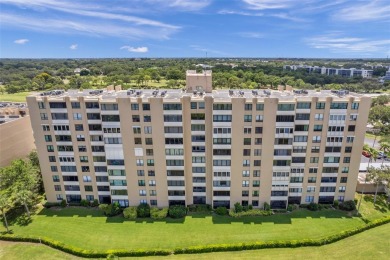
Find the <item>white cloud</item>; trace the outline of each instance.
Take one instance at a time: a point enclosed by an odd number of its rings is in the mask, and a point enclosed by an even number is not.
[[[17,39],[19,40],[15,40],[14,43],[19,44],[24,44],[28,42],[30,40],[26,39]]]
[[[72,44],[72,46],[71,44],[69,48],[72,50],[76,50],[78,48],[78,44]]]
[[[264,34],[256,32],[239,32],[238,35],[245,38],[256,38],[258,39],[266,37],[264,35]]]
[[[211,1],[212,0],[173,0],[169,1],[165,0],[147,0],[145,1],[153,4],[157,4],[163,7],[175,8],[184,11],[196,11],[204,8],[209,5],[210,5]]]
[[[383,20],[390,21],[390,1],[386,0],[382,0],[380,1],[373,1],[361,2],[358,4],[352,4],[340,10],[333,15],[333,19],[348,21],[368,21]]]
[[[228,15],[235,15],[252,16],[262,16],[265,14],[261,13],[257,13],[259,12],[254,13],[248,12],[239,11],[227,10],[221,10],[217,12],[219,13],[217,14]]]
[[[181,27],[154,20],[131,15],[115,13],[108,7],[101,5],[85,3],[79,4],[65,0],[53,1],[55,0],[31,0],[27,1],[21,0],[1,0],[1,3],[12,5],[30,10],[29,15],[20,16],[12,14],[2,13],[2,22],[8,26],[13,27],[21,27],[41,31],[45,31],[38,26],[42,25],[52,33],[57,28],[65,29],[67,33],[77,32],[79,33],[83,32],[99,36],[106,35],[121,37],[138,39],[143,38],[164,39],[168,39],[170,35],[178,31]],[[46,10],[54,10],[60,12],[76,15],[68,20],[58,19],[65,16],[53,16]],[[87,20],[90,16],[94,20]],[[44,11],[45,15],[41,15]]]
[[[338,53],[358,53],[362,54],[381,53],[385,54],[388,48],[390,48],[390,39],[370,40],[365,38],[349,37],[345,37],[338,33],[332,33],[314,37],[305,39],[305,41],[310,47],[318,49],[327,49],[333,52]]]
[[[103,22],[96,21],[93,23],[83,21],[81,22],[73,20],[47,19],[14,15],[3,13],[1,19],[3,25],[15,26],[25,28],[36,31],[40,31],[54,33],[63,33],[72,34],[76,33],[86,35],[99,37],[102,36],[110,36],[133,39],[168,39],[171,34],[176,31],[168,28],[161,28],[138,26],[115,25],[102,21]]]
[[[302,1],[294,0],[241,0],[245,3],[246,3],[248,8],[251,9],[256,10],[275,9],[281,9],[290,7],[295,4],[300,2]]]
[[[124,49],[130,52],[143,53],[149,52],[148,51],[148,47],[135,47],[127,46],[123,46],[119,49]]]

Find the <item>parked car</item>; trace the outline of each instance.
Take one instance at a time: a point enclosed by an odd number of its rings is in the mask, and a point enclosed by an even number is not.
[[[365,151],[364,152],[363,150],[362,155],[368,158],[370,157],[370,156],[369,152]]]
[[[382,152],[379,152],[377,157],[378,159],[387,158],[387,155]]]

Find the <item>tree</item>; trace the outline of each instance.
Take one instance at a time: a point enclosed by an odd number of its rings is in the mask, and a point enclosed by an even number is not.
[[[378,191],[379,185],[384,184],[385,181],[389,181],[390,172],[390,168],[388,167],[384,167],[382,164],[381,168],[378,168],[370,167],[366,176],[366,180],[374,183],[376,187],[374,199],[374,205],[375,205],[377,197],[377,193]]]
[[[16,186],[13,192],[13,197],[15,201],[15,202],[19,203],[24,206],[25,209],[28,216],[29,218],[30,216],[30,212],[28,206],[29,201],[30,201],[33,196],[32,192],[29,190],[19,185],[17,186]]]
[[[383,153],[382,160],[382,166],[384,163],[384,161],[386,154],[390,152],[390,144],[386,142],[380,142],[380,149]]]
[[[6,216],[6,214],[9,210],[11,208],[11,204],[9,198],[4,192],[0,192],[0,212],[3,218],[4,224],[7,230],[7,232],[9,232],[9,228]]]

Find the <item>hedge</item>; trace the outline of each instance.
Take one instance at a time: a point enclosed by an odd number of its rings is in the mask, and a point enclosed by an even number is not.
[[[130,219],[136,219],[137,217],[137,207],[133,206],[134,207],[128,207],[123,210],[123,214],[125,218]]]
[[[252,216],[268,216],[273,214],[273,212],[271,211],[267,211],[258,209],[246,210],[248,211],[235,212],[235,210],[231,209],[230,211],[229,209],[229,214],[231,217],[235,217]]]
[[[320,246],[336,242],[343,239],[381,225],[390,223],[390,215],[388,217],[372,221],[361,227],[345,231],[320,239],[309,239],[285,241],[251,242],[247,243],[227,244],[209,245],[193,246],[185,248],[177,248],[173,250],[156,249],[144,250],[146,249],[132,250],[109,250],[105,251],[85,250],[75,247],[63,244],[63,243],[47,238],[26,237],[10,234],[0,235],[0,240],[37,243],[41,243],[51,247],[73,255],[89,258],[104,258],[110,255],[115,255],[119,257],[146,256],[164,256],[172,254],[190,254],[227,251],[237,251],[270,248],[289,248],[308,246]]]
[[[160,209],[153,207],[151,208],[150,209],[150,215],[152,219],[163,219],[167,217],[168,212],[168,208],[164,208]]]

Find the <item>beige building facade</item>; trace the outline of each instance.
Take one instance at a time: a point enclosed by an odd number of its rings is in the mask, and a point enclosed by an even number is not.
[[[137,205],[147,203],[153,206],[164,207],[175,204],[211,204],[215,207],[220,206],[232,207],[236,202],[261,208],[266,201],[273,208],[286,208],[288,204],[331,203],[335,200],[353,200],[355,192],[362,148],[371,99],[352,93],[327,91],[213,90],[205,84],[211,81],[211,71],[209,79],[202,78],[202,73],[196,76],[186,90],[153,91],[149,90],[92,90],[60,92],[31,96],[27,98],[48,201],[54,202],[65,199],[69,202],[98,199],[100,203],[119,202],[122,206]],[[203,86],[194,92],[194,86]]]

